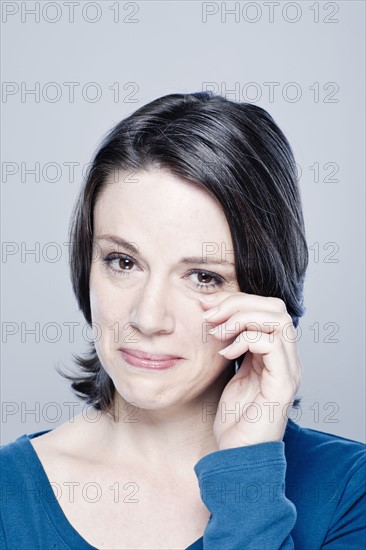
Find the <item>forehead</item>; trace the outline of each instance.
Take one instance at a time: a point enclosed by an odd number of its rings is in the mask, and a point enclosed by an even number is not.
[[[140,171],[132,173],[120,172],[110,177],[96,203],[94,211],[94,230],[95,234],[112,233],[125,238],[131,238],[134,242],[154,240],[176,246],[186,242],[193,244],[207,241],[231,245],[232,241],[228,224],[225,215],[219,202],[203,188],[192,182],[177,177],[166,170],[154,169],[147,171]]]

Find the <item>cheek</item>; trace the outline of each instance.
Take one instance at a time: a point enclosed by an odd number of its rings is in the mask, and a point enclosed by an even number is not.
[[[198,354],[216,357],[218,350],[222,349],[225,345],[212,335],[208,334],[208,330],[214,326],[202,317],[204,311],[197,297],[189,298],[186,296],[180,298],[177,304],[176,313],[175,317],[177,334],[181,333],[190,348],[195,350]]]
[[[118,333],[118,341],[131,337],[131,328],[129,324],[130,313],[133,309],[138,296],[133,288],[123,289],[117,289],[106,280],[105,280],[97,265],[92,268],[90,279],[90,301],[92,321],[101,327],[103,336],[102,340],[106,346],[110,338],[115,338]],[[198,299],[199,295],[194,292],[180,290],[170,296],[170,303],[171,307],[169,314],[174,315],[174,331],[167,338],[178,339],[188,347],[192,353],[211,358],[222,359],[216,352],[227,345],[208,333],[208,330],[214,326],[202,318],[203,309]]]
[[[111,324],[116,321],[123,321],[128,314],[131,298],[131,293],[118,291],[111,285],[109,281],[105,279],[100,272],[98,266],[94,269],[92,269],[89,283],[90,287],[90,302],[92,321],[101,325]]]

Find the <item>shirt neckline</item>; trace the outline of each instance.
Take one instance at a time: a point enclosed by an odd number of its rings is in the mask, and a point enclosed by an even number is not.
[[[50,522],[62,541],[66,543],[70,548],[74,548],[76,543],[81,550],[99,550],[87,542],[85,538],[75,529],[68,519],[60,505],[53,490],[42,463],[30,440],[52,431],[51,429],[41,431],[28,434],[24,434],[16,440],[18,450],[26,461],[27,467],[33,478],[38,480],[43,498],[40,499],[41,505]],[[186,550],[193,550],[197,544],[204,537],[201,537],[188,546]]]
[[[41,505],[51,524],[63,542],[64,542],[71,548],[75,547],[75,542],[81,550],[99,550],[86,541],[70,522],[63,511],[58,501],[39,457],[29,440],[53,431],[50,429],[29,434],[24,434],[17,439],[18,449],[21,453],[23,458],[25,458],[27,467],[33,478],[37,480],[40,485],[41,494],[43,498],[40,501]]]
[[[43,497],[40,501],[43,509],[53,527],[63,541],[71,547],[77,543],[81,550],[99,550],[85,540],[80,533],[75,529],[66,516],[59,503],[53,490],[42,463],[30,440],[52,431],[51,429],[41,431],[28,434],[24,434],[17,438],[16,443],[19,451],[26,460],[27,467],[33,477],[40,482]],[[300,432],[301,427],[290,419],[288,420],[283,440],[285,444],[285,453],[287,458],[291,455],[297,438]],[[192,550],[204,537],[200,537],[185,549]]]

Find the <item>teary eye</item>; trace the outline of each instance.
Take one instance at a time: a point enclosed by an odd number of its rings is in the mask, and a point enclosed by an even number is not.
[[[192,284],[197,288],[208,289],[212,289],[223,286],[224,282],[223,278],[217,274],[206,271],[198,270],[191,270],[188,274],[188,276],[197,275],[198,279],[198,282]]]
[[[205,272],[199,272],[201,273],[197,273],[198,279],[201,282],[199,283],[204,283],[208,284],[214,279],[213,275],[210,274]]]

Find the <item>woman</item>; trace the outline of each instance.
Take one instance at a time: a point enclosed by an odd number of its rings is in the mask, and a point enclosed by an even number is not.
[[[96,153],[77,202],[70,227],[72,284],[79,305],[95,336],[88,358],[75,357],[83,373],[69,377],[75,392],[91,407],[92,414],[81,415],[55,429],[24,435],[1,449],[3,477],[2,548],[148,549],[269,549],[361,548],[365,533],[365,444],[299,426],[288,418],[290,409],[297,406],[302,367],[297,351],[295,328],[304,312],[302,290],[308,258],[300,196],[292,151],[283,133],[265,110],[255,105],[235,103],[209,93],[167,95],[144,106],[112,128]]]

